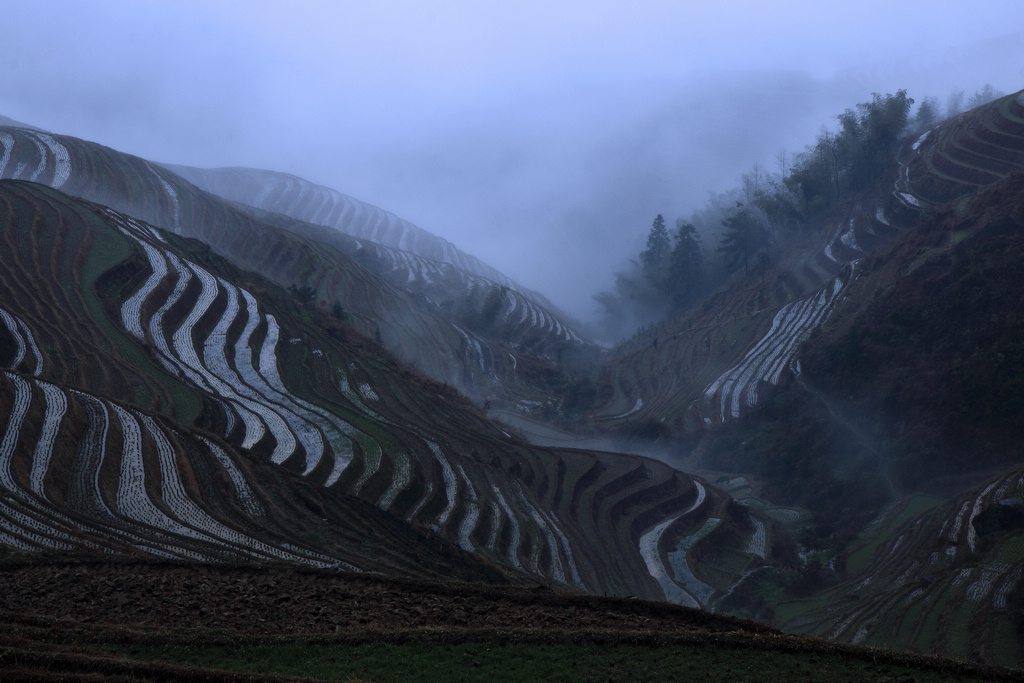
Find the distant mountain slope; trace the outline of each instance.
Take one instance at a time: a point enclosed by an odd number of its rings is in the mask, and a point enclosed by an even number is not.
[[[543,295],[520,286],[498,270],[463,252],[448,241],[386,211],[331,189],[285,173],[245,168],[202,169],[177,165],[163,165],[200,188],[235,202],[316,225],[332,227],[358,240],[358,247],[371,249],[386,270],[398,272],[400,281],[428,286],[453,272],[462,272],[463,297],[473,285],[485,287],[496,285],[510,291],[505,295],[509,312],[505,317],[515,317],[522,310],[521,323],[551,333],[568,341],[581,341],[579,334],[561,319],[563,317]]]
[[[442,263],[446,263],[517,291],[519,287],[503,274],[474,257],[464,253],[448,241],[386,211],[331,189],[285,173],[247,168],[226,168],[206,169],[177,165],[163,165],[198,187],[227,199],[265,210],[286,215],[312,224],[333,227],[351,236]]]
[[[490,327],[475,335],[481,340],[502,341],[514,347],[526,344],[548,350],[584,347],[586,343],[573,328],[565,324],[541,295],[519,288],[511,288],[454,265],[351,236],[338,230],[316,225],[290,216],[260,209],[240,203],[233,204],[263,222],[277,226],[335,248],[348,255],[372,272],[380,275],[395,287],[407,291],[432,306],[443,310],[451,318],[466,317],[467,308],[479,313],[492,300],[497,302]]]
[[[11,127],[16,127],[28,129],[41,132],[46,132],[39,129],[17,121],[6,116],[0,115],[0,126]]]
[[[199,239],[243,269],[257,270],[280,286],[293,287],[330,309],[339,307],[350,323],[365,334],[378,336],[389,348],[427,374],[475,395],[486,395],[515,385],[516,368],[528,355],[497,338],[491,340],[459,324],[449,312],[404,282],[385,279],[346,254],[374,249],[334,230],[268,213],[264,222],[201,190],[166,169],[145,160],[78,139],[19,128],[0,128],[0,178],[15,178],[38,182],[105,205],[178,234]],[[566,344],[567,331],[533,303],[508,290],[499,314],[503,332],[537,347],[536,354],[546,351],[543,339],[553,344]],[[471,283],[458,275],[452,295],[461,300]],[[375,256],[367,266],[378,267],[381,260]]]

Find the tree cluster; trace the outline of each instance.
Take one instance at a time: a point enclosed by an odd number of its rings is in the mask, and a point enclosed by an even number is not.
[[[802,155],[790,176],[784,180],[789,196],[798,202],[791,210],[803,219],[813,221],[817,219],[849,195],[862,190],[872,183],[891,163],[908,124],[910,110],[914,100],[908,97],[905,90],[899,90],[896,95],[880,95],[875,93],[871,102],[859,104],[856,111],[848,109],[838,117],[840,128],[836,133],[825,129],[819,136],[815,146]]]
[[[988,84],[966,100],[963,91],[949,96],[944,115],[936,98],[925,98],[911,117],[913,101],[904,89],[884,96],[874,92],[871,100],[839,114],[837,130],[822,129],[814,145],[792,158],[784,150],[777,155],[778,173],[767,172],[757,164],[740,178],[740,185],[722,194],[712,195],[705,209],[695,211],[689,220],[677,219],[675,232],[670,233],[661,214],[656,217],[649,232],[646,247],[625,271],[616,273],[614,290],[594,296],[604,310],[603,333],[613,339],[690,308],[732,274],[741,270],[746,275],[763,273],[797,234],[820,229],[827,214],[848,198],[873,185],[892,164],[899,149],[909,136],[920,134],[945,119],[1003,96]],[[703,243],[716,245],[708,252]]]
[[[694,225],[677,221],[675,233],[670,237],[662,214],[657,214],[648,237],[647,249],[640,254],[643,275],[651,287],[670,309],[681,310],[695,302],[701,293],[703,257],[700,237]]]
[[[673,234],[669,233],[662,215],[658,213],[649,232],[645,250],[640,253],[638,261],[633,261],[631,271],[615,273],[615,292],[603,292],[594,297],[604,308],[609,327],[605,332],[614,334],[614,327],[641,326],[688,308],[698,301],[705,291],[704,256],[700,235],[695,225],[678,220]]]

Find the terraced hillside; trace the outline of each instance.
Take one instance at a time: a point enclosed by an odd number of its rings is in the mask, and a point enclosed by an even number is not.
[[[595,417],[606,429],[651,431],[644,425],[659,424],[672,434],[693,434],[740,417],[757,403],[766,388],[800,372],[798,346],[829,316],[851,280],[857,277],[857,261],[869,244],[880,243],[896,232],[886,217],[889,207],[880,205],[867,212],[857,207],[851,216],[843,218],[811,248],[812,258],[792,258],[770,271],[764,279],[737,281],[688,313],[643,332],[614,349],[603,367],[601,380],[608,400]]]
[[[271,212],[278,213],[316,225],[330,226],[357,239],[399,252],[404,252],[437,264],[447,264],[476,276],[542,300],[539,294],[526,291],[503,274],[474,257],[463,252],[450,242],[388,212],[327,187],[315,184],[293,175],[266,170],[243,168],[202,169],[177,165],[164,166],[198,187],[229,200]]]
[[[0,180],[0,220],[3,256],[0,362],[6,369],[0,397],[10,416],[4,427],[0,471],[9,506],[0,517],[4,544],[18,548],[93,548],[209,559],[276,558],[364,570],[393,565],[410,572],[425,545],[437,559],[433,566],[466,564],[457,574],[529,576],[578,590],[632,594],[704,606],[723,594],[761,555],[743,550],[758,526],[723,494],[657,461],[632,455],[534,448],[503,433],[449,389],[397,368],[379,347],[258,276],[237,270],[201,246],[98,204],[85,203],[38,184]],[[728,566],[710,573],[687,559],[713,528],[732,550]],[[362,531],[380,536],[355,542]]]
[[[836,214],[816,235],[761,276],[733,282],[695,310],[646,331],[615,349],[604,370],[607,401],[597,416],[608,429],[642,430],[656,421],[676,434],[699,433],[702,429],[737,418],[757,403],[765,388],[800,373],[798,345],[827,319],[851,278],[856,278],[859,260],[915,224],[921,211],[966,195],[1024,168],[1024,92],[997,100],[945,122],[907,144],[902,160],[881,183],[896,190],[863,194]]]
[[[146,268],[156,252],[185,271],[186,264],[172,252],[153,247],[155,231],[99,206],[84,205],[34,184],[0,181],[3,268],[0,355],[5,370],[0,393],[4,416],[0,478],[4,491],[3,544],[17,549],[100,550],[200,559],[277,559],[412,573],[422,572],[402,551],[422,553],[423,569],[430,573],[480,572],[469,557],[455,563],[408,528],[371,507],[326,490],[318,491],[258,467],[270,448],[278,449],[270,435],[243,452],[231,445],[249,436],[239,416],[227,442],[208,428],[244,414],[204,387],[184,360],[195,326],[187,304],[193,293],[178,296],[178,306],[137,305],[143,297],[122,295],[121,289],[130,278],[145,292],[156,279]],[[139,310],[146,310],[144,340],[140,339]],[[164,287],[165,300],[174,292]]]
[[[486,278],[458,266],[351,236],[338,230],[315,225],[293,217],[238,203],[238,207],[266,223],[280,227],[346,253],[362,266],[385,279],[396,288],[411,293],[415,300],[442,314],[445,319],[458,321],[459,317],[487,317],[487,322],[476,325],[477,332],[462,331],[462,335],[473,337],[470,347],[486,346],[489,350],[476,355],[486,366],[488,353],[498,348],[495,341],[514,349],[527,345],[537,352],[551,352],[554,356],[565,350],[575,351],[589,346],[573,327],[563,323],[561,314],[552,313],[553,307],[540,295],[514,285],[510,286]]]
[[[229,200],[267,213],[261,215],[269,222],[275,221],[270,214],[280,214],[308,224],[331,227],[354,240],[331,239],[330,233],[318,233],[316,237],[345,251],[375,272],[385,275],[393,283],[441,303],[463,301],[474,287],[484,291],[500,289],[500,316],[495,325],[502,327],[503,337],[520,343],[530,335],[582,344],[582,338],[541,294],[522,287],[500,272],[462,251],[446,240],[430,233],[395,215],[331,189],[288,174],[264,170],[240,168],[201,169],[175,165],[165,166],[200,188]]]
[[[1012,173],[1024,171],[1024,91],[1001,98],[944,122],[921,135],[911,146],[900,165],[900,174],[896,184],[896,195],[909,206],[916,208],[936,207],[971,193]]]
[[[277,285],[294,288],[331,310],[337,305],[355,328],[368,335],[376,335],[390,349],[428,375],[479,396],[515,386],[516,366],[530,354],[463,328],[436,302],[402,282],[391,284],[371,269],[388,272],[380,258],[361,259],[368,269],[346,254],[378,249],[368,242],[359,242],[334,231],[293,220],[274,224],[259,220],[202,191],[166,169],[139,158],[73,138],[23,128],[0,128],[0,178],[22,179],[42,183],[72,195],[89,199],[174,233],[203,240],[214,251],[242,268],[259,272]],[[503,293],[501,318],[518,338],[541,335],[555,343],[580,344],[565,326],[517,293]],[[454,278],[457,294],[462,297],[470,283],[459,270]]]
[[[1020,639],[1021,572],[1024,565],[1024,509],[1020,503],[1024,488],[1024,468],[1017,466],[950,500],[924,494],[912,496],[886,509],[857,539],[843,557],[845,568],[842,579],[810,600],[785,602],[775,606],[780,625],[788,631],[814,634],[851,643],[886,646],[1020,668],[1024,662],[1024,651]]]

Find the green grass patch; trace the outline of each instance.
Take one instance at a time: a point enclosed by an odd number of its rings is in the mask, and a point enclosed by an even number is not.
[[[1003,563],[1007,563],[1012,565],[1024,562],[1024,535],[1020,535],[1009,539],[1004,542],[997,553],[996,562]]]
[[[879,545],[890,538],[890,533],[886,530],[872,536],[865,544],[849,555],[846,562],[846,569],[849,574],[854,575],[858,574],[866,568],[869,562],[874,555]]]
[[[893,615],[897,623],[895,637],[889,642],[904,647],[908,647],[913,641],[913,634],[922,616],[923,612],[931,607],[930,603],[918,597],[906,611]]]
[[[946,587],[931,605],[924,622],[914,642],[915,648],[923,652],[932,652],[936,639],[940,637],[940,625],[945,614],[954,608],[955,603],[963,599],[963,587],[959,585],[955,586],[950,585]],[[950,653],[948,646],[942,650]]]
[[[978,603],[963,599],[961,603],[951,618],[945,638],[945,646],[943,650],[948,656],[966,658],[970,651],[970,637],[969,626],[974,617],[977,610]]]
[[[947,499],[925,494],[916,493],[907,498],[903,509],[896,517],[894,521],[896,525],[911,521],[917,521],[924,513],[942,503],[947,502]]]

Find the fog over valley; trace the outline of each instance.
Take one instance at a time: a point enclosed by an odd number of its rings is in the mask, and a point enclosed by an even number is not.
[[[697,673],[729,680],[1019,680],[1024,667],[1024,72],[1024,13],[1019,0],[864,2],[484,2],[194,0],[0,1],[0,586],[0,680],[300,678],[343,680],[504,680],[685,679]]]
[[[518,3],[494,7],[465,2],[422,3],[246,2],[44,2],[2,2],[7,30],[0,46],[0,114],[30,125],[94,141],[153,160],[204,167],[248,166],[292,173],[379,206],[455,243],[585,322],[597,315],[593,295],[612,286],[614,273],[638,255],[656,213],[672,223],[704,205],[710,193],[728,190],[756,163],[772,172],[778,152],[799,153],[847,107],[902,88],[918,101],[931,96],[943,103],[954,90],[971,94],[986,84],[1010,93],[1024,85],[1024,9],[1012,1],[953,2],[763,3],[602,2]]]

